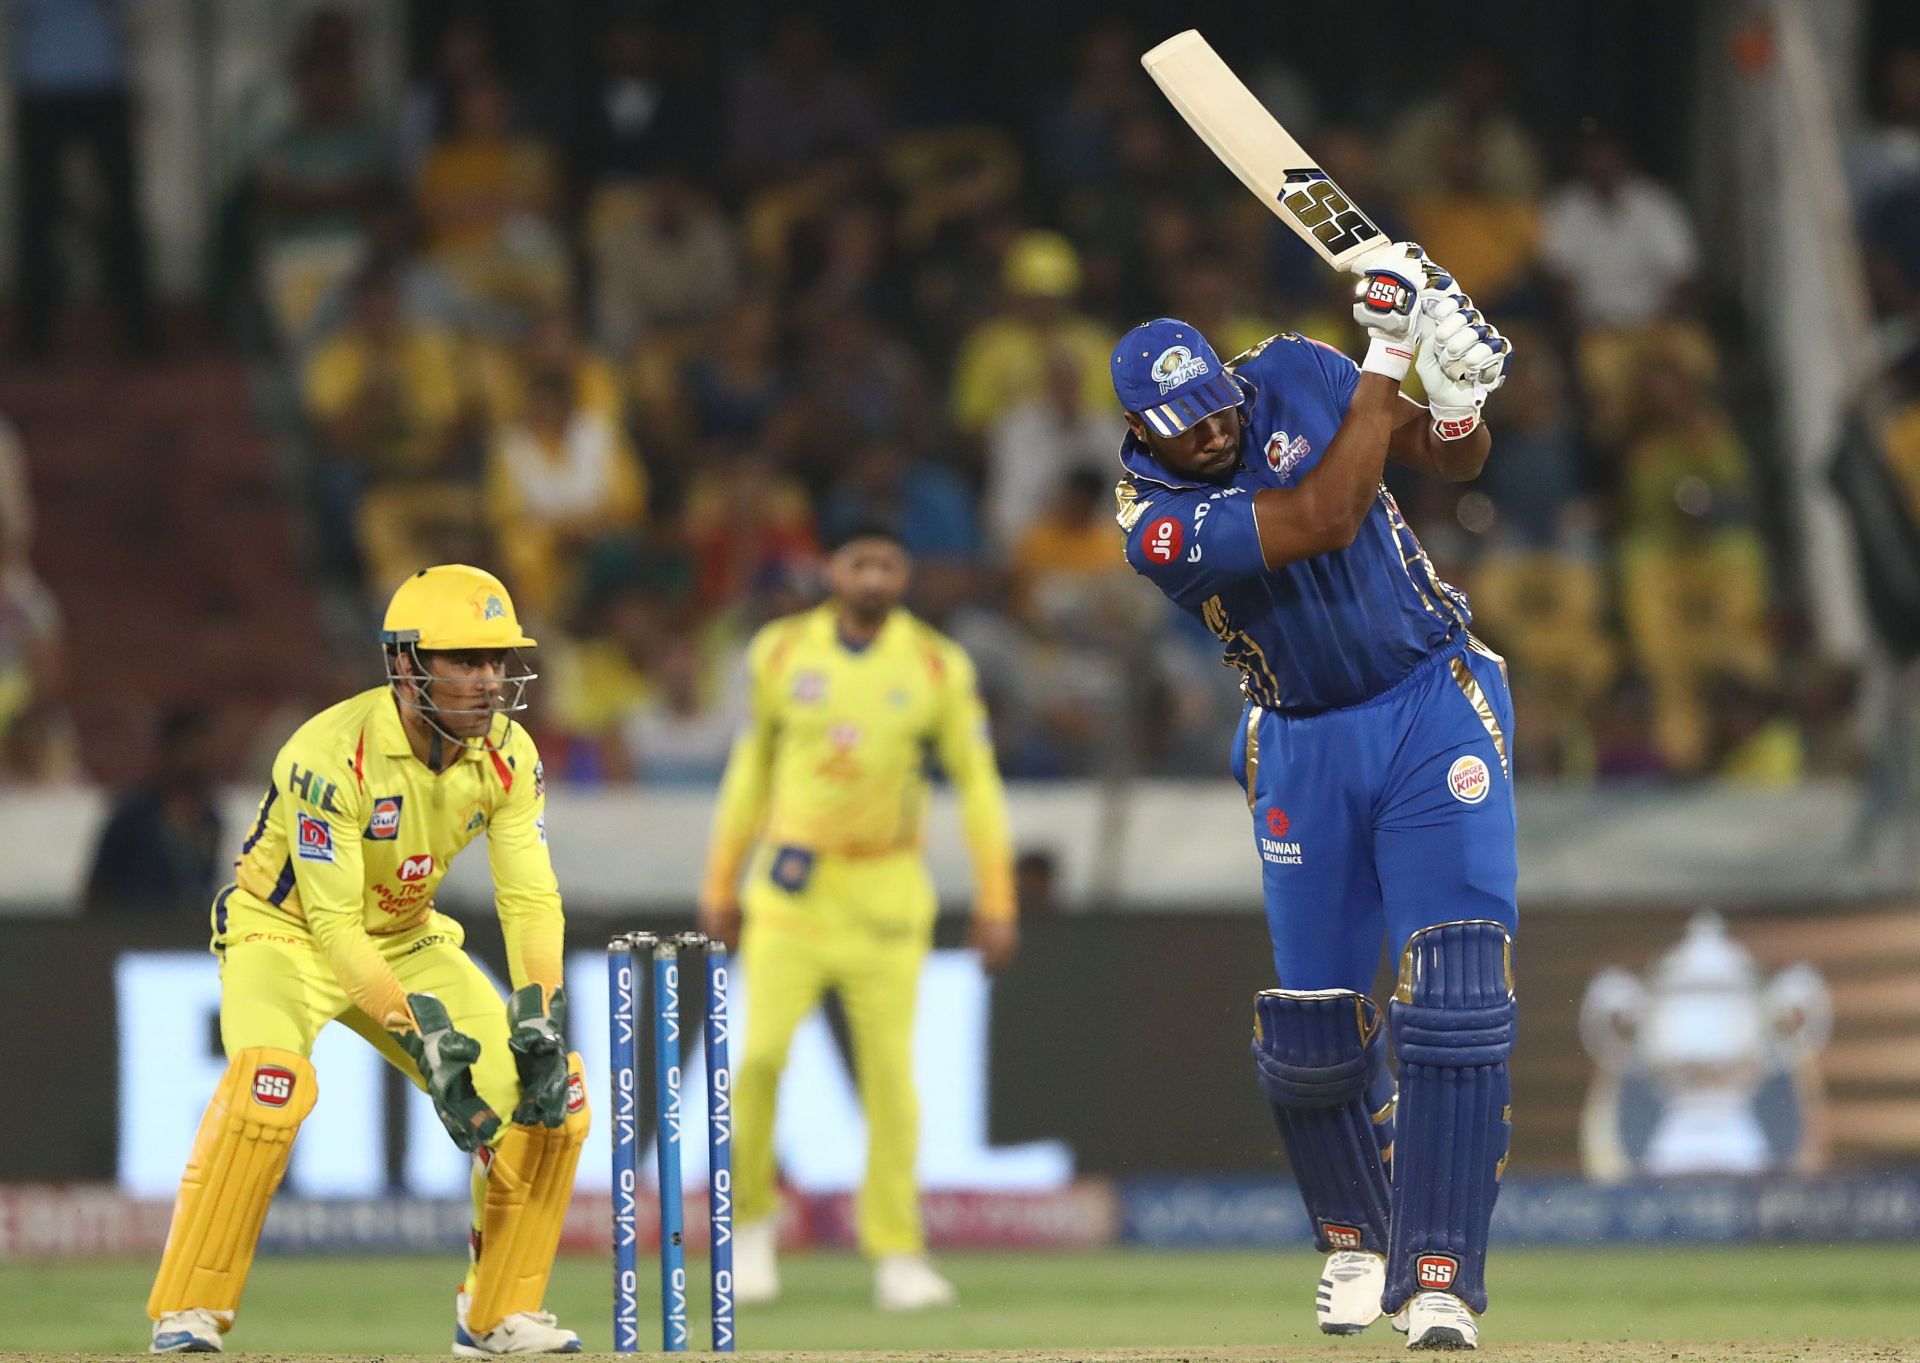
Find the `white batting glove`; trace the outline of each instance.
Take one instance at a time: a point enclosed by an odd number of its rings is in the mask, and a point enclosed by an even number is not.
[[[1422,317],[1419,340],[1423,349],[1431,349],[1447,377],[1458,383],[1480,385],[1491,391],[1503,383],[1512,352],[1511,344],[1485,320],[1467,295],[1451,287],[1428,290],[1418,302]]]
[[[1355,260],[1349,268],[1362,276],[1354,290],[1353,317],[1369,336],[1369,349],[1360,369],[1366,372],[1380,373],[1399,383],[1412,365],[1418,320],[1416,305],[1436,270],[1417,243],[1403,242],[1380,247]]]
[[[1434,432],[1444,441],[1463,439],[1479,427],[1484,398],[1502,383],[1512,354],[1512,345],[1483,323],[1463,321],[1468,317],[1479,318],[1468,297],[1455,291],[1432,289],[1423,292],[1418,307],[1421,317],[1417,333],[1419,344],[1415,367],[1425,388]],[[1439,340],[1443,326],[1448,336],[1468,338],[1472,347],[1486,345],[1495,357],[1463,378],[1449,372],[1447,347]],[[1492,369],[1492,381],[1482,381],[1478,375]]]

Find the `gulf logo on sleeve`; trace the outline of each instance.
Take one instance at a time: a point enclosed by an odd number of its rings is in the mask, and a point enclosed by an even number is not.
[[[330,825],[326,821],[301,812],[297,817],[298,856],[304,860],[332,863],[335,859]]]
[[[403,805],[404,796],[378,797],[374,803],[372,813],[367,830],[367,837],[371,840],[395,840],[398,835]]]

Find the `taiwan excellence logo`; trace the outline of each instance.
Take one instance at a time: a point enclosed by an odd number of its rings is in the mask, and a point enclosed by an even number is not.
[[[1174,345],[1165,350],[1154,360],[1151,372],[1161,395],[1165,395],[1174,388],[1191,379],[1206,375],[1210,370],[1204,358],[1195,356],[1189,348],[1183,345]]]

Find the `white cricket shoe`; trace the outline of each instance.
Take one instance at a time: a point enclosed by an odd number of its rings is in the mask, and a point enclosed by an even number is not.
[[[770,1216],[738,1224],[733,1229],[733,1279],[735,1305],[760,1305],[774,1302],[781,1293],[777,1254],[779,1227],[778,1216]]]
[[[232,1324],[234,1313],[192,1308],[165,1314],[153,1324],[150,1353],[223,1352],[221,1333]]]
[[[491,1330],[476,1335],[468,1329],[469,1295],[462,1290],[456,1298],[456,1327],[451,1352],[456,1356],[477,1357],[510,1354],[579,1352],[582,1346],[577,1333],[558,1326],[556,1317],[550,1312],[518,1312],[507,1315]]]
[[[1386,1276],[1384,1256],[1374,1252],[1339,1250],[1328,1253],[1319,1282],[1316,1299],[1316,1310],[1320,1331],[1334,1336],[1360,1333],[1381,1316]]]
[[[1471,1350],[1477,1348],[1477,1322],[1471,1310],[1457,1296],[1437,1290],[1418,1293],[1401,1313],[1406,1317],[1407,1347],[1411,1349],[1442,1350]]]
[[[948,1306],[957,1303],[957,1293],[952,1284],[936,1271],[923,1256],[897,1254],[880,1257],[875,1266],[875,1307],[882,1311],[901,1312]]]

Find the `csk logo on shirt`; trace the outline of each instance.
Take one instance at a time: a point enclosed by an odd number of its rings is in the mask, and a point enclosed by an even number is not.
[[[790,694],[797,703],[806,704],[817,704],[825,698],[827,687],[827,680],[825,674],[814,670],[807,670],[797,673],[790,686]]]
[[[370,840],[394,840],[398,837],[404,796],[376,797],[365,836]]]
[[[300,859],[331,864],[334,860],[334,851],[330,825],[324,820],[312,817],[302,812],[297,815],[297,854]]]
[[[1183,345],[1175,345],[1165,350],[1154,360],[1151,371],[1161,395],[1189,380],[1210,373],[1209,367],[1204,358],[1194,356],[1191,350]]]

